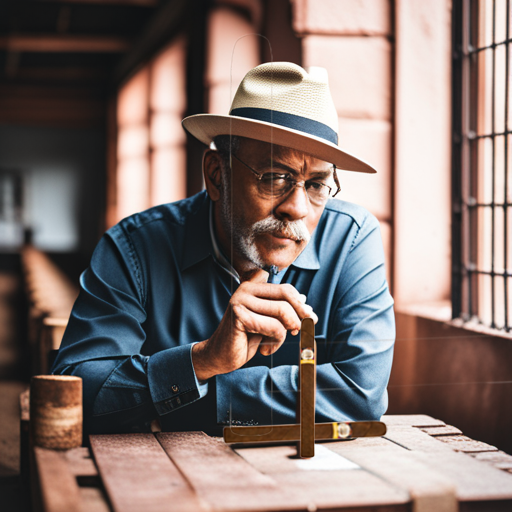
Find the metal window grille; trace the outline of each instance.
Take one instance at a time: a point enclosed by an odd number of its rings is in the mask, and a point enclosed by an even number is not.
[[[452,103],[453,107],[452,194],[452,317],[475,322],[510,333],[512,317],[512,204],[511,179],[512,155],[512,111],[510,99],[511,45],[511,11],[510,0],[453,0],[453,82]]]

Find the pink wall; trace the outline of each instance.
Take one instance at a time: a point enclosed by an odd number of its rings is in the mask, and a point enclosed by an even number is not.
[[[393,103],[394,93],[393,68],[392,13],[390,0],[293,0],[293,28],[302,38],[303,66],[322,66],[328,70],[331,90],[339,117],[340,147],[370,162],[377,170],[378,174],[370,175],[348,172],[339,172],[342,189],[341,198],[364,206],[379,218],[387,262],[388,279],[392,285],[391,272],[393,265],[392,227],[393,223],[392,197],[393,125]]]
[[[115,187],[115,193],[110,192],[109,197],[113,204],[109,204],[109,223],[113,224],[128,215],[158,204],[175,201],[186,197],[186,139],[181,124],[186,106],[185,60],[186,54],[186,41],[179,37],[162,50],[156,56],[121,87],[117,99],[117,161],[113,164],[115,177],[110,185]]]
[[[339,114],[341,145],[371,162],[379,170],[376,176],[342,173],[343,198],[363,205],[376,215],[381,225],[397,312],[397,341],[389,390],[390,414],[425,413],[455,425],[468,435],[512,452],[510,437],[512,390],[512,354],[509,336],[475,332],[450,320],[451,241],[450,237],[451,139],[451,0],[410,1],[406,0],[291,0],[294,11],[293,28],[302,38],[303,64],[324,66],[329,70],[331,88]]]
[[[430,0],[426,2],[411,2],[407,0],[396,0],[396,67],[395,148],[394,231],[395,243],[394,296],[398,309],[409,304],[449,299],[451,274],[450,245],[451,122],[451,2],[447,0]]]
[[[261,39],[257,35],[258,30],[254,23],[228,6],[220,5],[210,11],[208,22],[207,62],[205,75],[208,103],[208,113],[228,114],[232,99],[241,80],[248,71],[260,63],[260,49]]]
[[[393,370],[388,390],[390,402],[388,414],[427,414],[441,419],[448,424],[454,425],[471,438],[486,442],[512,454],[512,439],[510,435],[512,420],[512,347],[510,337],[497,335],[488,331],[471,331],[449,322],[432,319],[436,315],[410,312],[397,314],[397,337]]]

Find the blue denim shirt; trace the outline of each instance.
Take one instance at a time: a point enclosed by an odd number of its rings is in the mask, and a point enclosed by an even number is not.
[[[218,326],[238,283],[215,256],[209,229],[210,201],[206,193],[202,192],[192,197],[175,203],[158,206],[126,218],[103,236],[93,255],[90,266],[80,277],[81,290],[72,313],[52,372],[82,376],[84,389],[84,424],[86,432],[114,432],[147,431],[152,420],[158,417],[164,430],[201,430],[218,435],[225,424],[274,424],[295,422],[296,412],[299,337],[289,334],[281,348],[271,356],[257,355],[242,368],[202,383],[197,382],[191,359],[192,344],[209,338]],[[378,419],[387,409],[387,384],[390,372],[395,334],[393,304],[385,277],[383,248],[377,220],[363,208],[343,201],[331,200],[327,205],[309,244],[294,262],[277,277],[306,295],[319,320],[315,330],[318,348],[316,421]]]

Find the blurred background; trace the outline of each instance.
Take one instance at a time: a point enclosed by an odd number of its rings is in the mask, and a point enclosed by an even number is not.
[[[379,172],[372,176],[340,171],[341,198],[367,207],[380,221],[390,286],[397,306],[397,342],[391,382],[389,413],[425,413],[455,425],[469,435],[512,453],[512,249],[511,176],[509,162],[510,0],[1,0],[0,5],[0,375],[4,388],[15,395],[31,374],[48,371],[48,354],[58,347],[79,277],[102,233],[125,216],[150,206],[183,198],[202,190],[201,158],[205,147],[184,133],[180,123],[184,116],[204,112],[226,114],[241,77],[256,64],[273,60],[327,68],[340,123],[340,146],[370,162]],[[16,412],[14,404],[5,402],[0,408]]]

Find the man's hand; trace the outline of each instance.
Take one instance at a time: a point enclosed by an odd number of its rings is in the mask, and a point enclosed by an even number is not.
[[[306,297],[302,295],[290,284],[266,284],[268,273],[259,269],[246,281],[242,283],[231,298],[227,309],[217,329],[208,340],[195,344],[192,349],[193,366],[198,380],[206,380],[216,375],[231,372],[241,367],[255,355],[258,350],[264,355],[269,355],[277,351],[284,341],[289,329],[295,336],[300,331],[302,318],[311,317],[316,323],[318,319],[311,307],[305,303]]]

